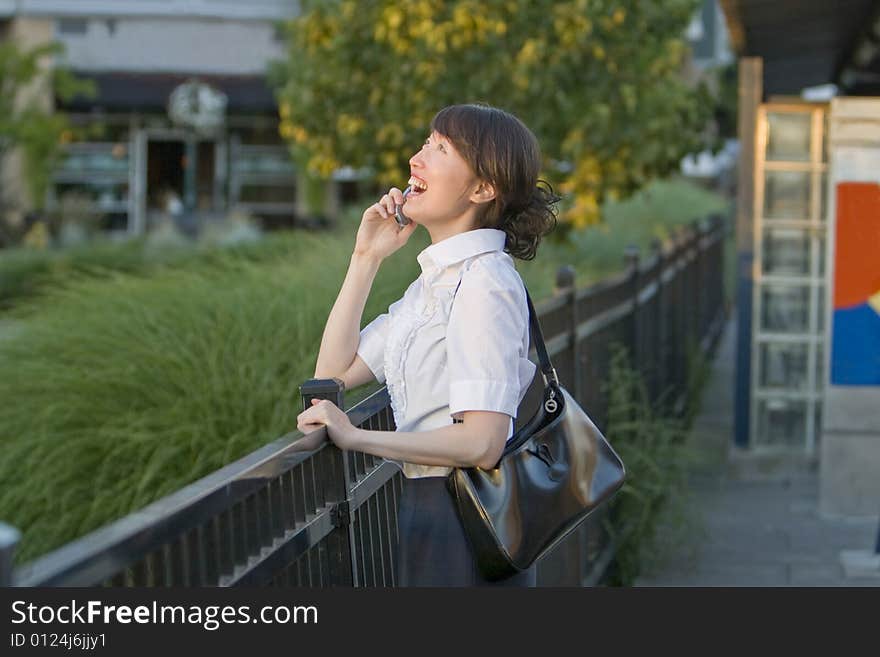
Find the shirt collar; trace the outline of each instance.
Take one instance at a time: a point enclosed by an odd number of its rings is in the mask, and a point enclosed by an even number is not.
[[[486,252],[503,250],[506,240],[506,233],[498,229],[485,228],[466,231],[449,237],[429,246],[418,254],[417,259],[423,272],[434,267],[443,268],[471,257]]]

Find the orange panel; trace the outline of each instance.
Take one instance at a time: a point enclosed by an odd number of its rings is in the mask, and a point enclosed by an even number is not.
[[[834,309],[860,305],[880,290],[880,185],[873,183],[844,182],[837,185],[836,243],[834,258]]]

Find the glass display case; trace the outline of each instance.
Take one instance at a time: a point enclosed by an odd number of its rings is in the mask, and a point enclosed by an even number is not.
[[[758,116],[755,204],[753,316],[752,331],[751,432],[753,445],[773,449],[798,449],[814,455],[820,430],[821,398],[824,377],[821,346],[825,329],[824,306],[826,181],[827,177],[826,144],[827,106],[820,104],[770,104],[761,106]]]
[[[760,381],[762,389],[797,390],[809,390],[808,366],[809,354],[809,343],[780,343],[766,342],[760,346],[762,351],[760,359],[761,365]]]
[[[758,400],[758,432],[756,438],[756,444],[761,445],[784,446],[802,449],[804,444],[804,437],[807,431],[808,403],[802,400],[790,399],[770,398]]]

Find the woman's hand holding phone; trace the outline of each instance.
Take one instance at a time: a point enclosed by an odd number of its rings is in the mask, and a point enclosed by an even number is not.
[[[405,204],[404,192],[397,188],[392,188],[379,201],[366,209],[359,227],[354,252],[382,259],[386,258],[404,245],[416,228],[417,224],[411,221],[401,228],[396,217],[396,208]]]

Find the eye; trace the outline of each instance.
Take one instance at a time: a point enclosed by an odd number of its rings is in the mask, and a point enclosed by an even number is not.
[[[446,153],[446,151],[445,147],[442,143],[438,142],[438,147],[441,152]],[[426,146],[430,145],[430,138],[427,138],[423,144],[423,147]]]

